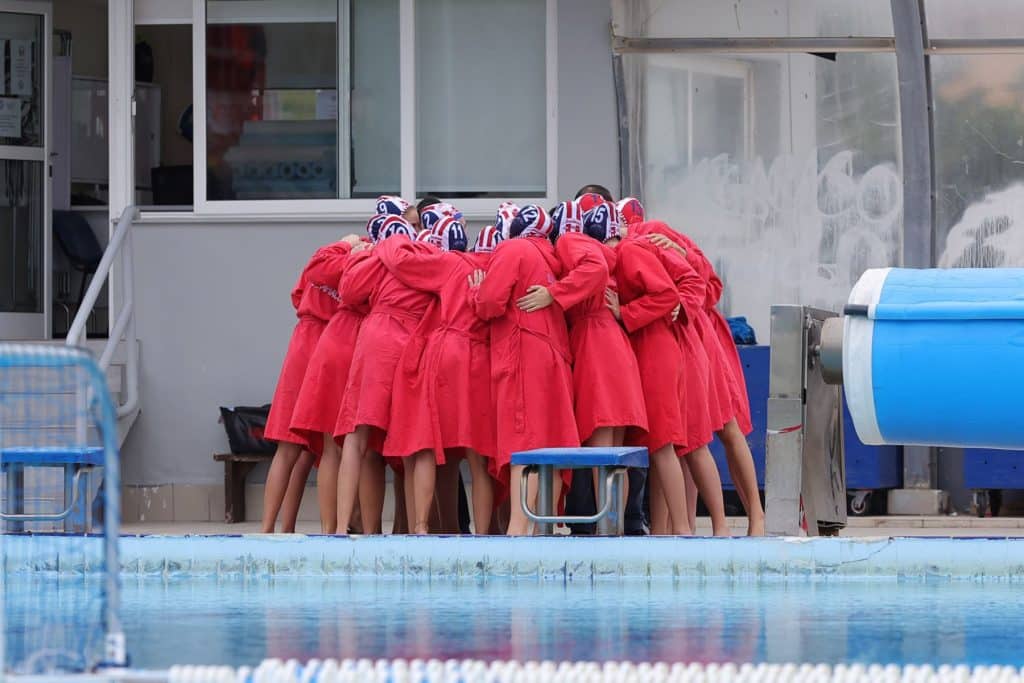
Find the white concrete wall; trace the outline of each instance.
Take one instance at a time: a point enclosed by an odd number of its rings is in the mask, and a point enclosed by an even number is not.
[[[142,414],[129,435],[123,451],[124,481],[128,485],[191,484],[221,484],[224,468],[210,459],[213,452],[226,450],[227,442],[218,420],[218,406],[269,402],[295,319],[288,294],[301,268],[315,248],[351,230],[362,230],[362,223],[344,225],[286,222],[251,225],[211,221],[198,224],[144,222],[137,226],[134,237],[138,333],[142,346],[141,379]],[[581,185],[593,182],[607,184],[614,193],[618,190],[617,133],[609,38],[610,9],[607,3],[590,0],[559,0],[559,154],[558,187],[562,196],[572,196]]]

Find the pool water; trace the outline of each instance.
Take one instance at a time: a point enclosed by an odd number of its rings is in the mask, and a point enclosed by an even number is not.
[[[669,580],[574,583],[502,580],[484,581],[315,578],[192,578],[126,577],[122,583],[122,615],[134,668],[165,668],[175,664],[253,665],[265,658],[455,658],[537,660],[616,660],[682,662],[752,662],[990,664],[1024,665],[1024,612],[1019,585],[1004,583],[938,582],[678,582]],[[56,596],[47,601],[78,615],[95,600],[96,584],[83,579],[10,576],[4,586],[8,661],[22,661],[28,649],[23,633],[38,647],[41,633],[29,630],[37,620],[38,595]],[[81,619],[48,625],[46,639],[71,642],[85,638]]]

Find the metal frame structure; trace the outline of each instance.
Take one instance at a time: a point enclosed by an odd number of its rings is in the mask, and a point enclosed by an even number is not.
[[[902,262],[906,267],[927,268],[935,265],[935,207],[934,120],[932,113],[931,73],[930,60],[924,46],[929,44],[925,15],[924,0],[891,0],[894,30],[897,41],[896,57],[899,80],[904,208]],[[905,446],[903,462],[903,488],[889,492],[890,511],[923,514],[935,514],[941,511],[944,496],[935,489],[937,479],[937,461],[935,449],[917,446]]]
[[[835,535],[847,522],[846,487],[841,388],[828,383],[821,353],[826,321],[836,318],[836,313],[797,305],[772,306],[770,385],[767,413],[766,469],[765,473],[766,531],[774,535],[797,536],[805,525],[808,536]]]
[[[521,474],[520,497],[519,503],[526,517],[537,525],[538,536],[551,535],[555,524],[597,524],[597,534],[601,536],[621,536],[624,530],[624,520],[623,493],[626,487],[627,467],[597,466],[597,481],[601,484],[598,489],[597,511],[592,516],[556,515],[553,488],[555,472],[551,465],[532,465],[524,468]],[[538,478],[537,513],[532,510],[527,499],[529,486],[528,477],[535,474]]]
[[[130,417],[139,408],[139,376],[137,340],[135,326],[134,291],[134,278],[131,239],[131,229],[138,212],[135,207],[129,206],[122,213],[116,222],[112,236],[88,288],[66,338],[66,345],[70,347],[83,346],[86,340],[86,328],[89,317],[107,279],[112,278],[115,261],[120,256],[119,270],[115,271],[120,277],[119,303],[117,316],[113,321],[107,341],[98,361],[99,368],[106,373],[123,338],[127,347],[126,374],[126,392],[117,408],[117,418]]]
[[[85,412],[93,409],[101,443],[95,450],[102,452],[103,482],[105,489],[102,548],[105,570],[103,578],[104,597],[103,614],[105,633],[103,666],[116,669],[127,665],[125,634],[120,619],[120,586],[119,582],[120,560],[121,481],[117,410],[109,395],[106,375],[88,350],[68,346],[46,345],[0,344],[0,363],[5,368],[74,368],[81,372],[87,384],[76,391],[80,411],[75,421],[80,422]],[[4,519],[10,519],[16,527],[24,521],[57,521],[66,518],[74,507],[78,494],[79,469],[71,478],[65,476],[66,484],[70,479],[74,489],[66,510],[58,515],[4,515]],[[86,442],[85,430],[76,426],[75,442],[80,446]],[[0,657],[0,678],[3,678],[3,661]]]
[[[132,41],[136,24],[192,24],[192,80],[196,117],[193,162],[194,169],[205,169],[206,161],[205,88],[206,0],[109,0],[110,33],[111,130],[132,130],[133,113],[130,91],[123,90],[119,99],[113,89],[134,82]],[[186,224],[206,224],[211,221],[255,223],[300,218],[305,222],[333,222],[352,219],[363,220],[372,211],[375,199],[361,198],[298,200],[249,200],[207,201],[206,196],[206,175],[197,171],[193,176],[194,206],[188,211],[165,211],[155,207],[141,211],[142,223],[147,219]],[[415,0],[399,0],[399,80],[401,85],[400,110],[400,195],[416,197],[416,103]],[[518,201],[534,201],[548,207],[558,200],[558,0],[545,0],[545,159],[546,185],[544,195]],[[128,171],[121,172],[113,160],[125,158],[111,153],[111,192],[110,209],[112,222],[130,202],[130,192],[124,201],[115,201],[114,184],[131,189],[132,182]],[[483,219],[493,217],[493,208],[500,199],[460,199],[459,206],[469,218]],[[338,0],[339,30],[344,31],[343,21],[348,0]],[[131,147],[133,136],[121,136],[123,144]]]
[[[895,54],[897,64],[903,179],[903,222],[902,266],[920,268],[934,267],[936,261],[935,201],[936,197],[934,119],[930,56],[937,54],[989,54],[1024,53],[1024,38],[930,39],[928,32],[925,0],[890,0],[893,28],[893,37],[665,37],[653,38],[612,35],[613,69],[619,113],[620,179],[623,193],[635,195],[639,192],[638,171],[630,162],[631,133],[628,129],[622,55],[636,53],[716,54],[771,53],[800,53],[830,56],[840,53],[889,52]],[[904,450],[904,488],[890,492],[890,511],[911,514],[937,513],[943,507],[946,495],[937,489],[939,464],[935,449],[907,446]],[[951,458],[948,467],[957,466]]]

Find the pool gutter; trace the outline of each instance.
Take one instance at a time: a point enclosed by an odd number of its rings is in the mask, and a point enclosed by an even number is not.
[[[243,576],[256,577],[332,577],[350,579],[385,579],[528,580],[574,582],[629,580],[676,580],[776,581],[781,580],[1024,581],[1024,539],[1004,538],[734,538],[521,538],[454,536],[399,536],[343,537],[291,535],[248,535],[244,536],[126,536],[121,539],[121,578],[146,577]],[[100,539],[53,535],[5,536],[0,542],[5,570],[10,574],[46,572],[62,574],[81,574],[100,570],[102,556]]]

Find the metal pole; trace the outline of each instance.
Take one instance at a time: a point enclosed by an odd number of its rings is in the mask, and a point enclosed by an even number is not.
[[[901,123],[904,220],[902,254],[902,265],[911,268],[931,268],[935,261],[934,227],[935,211],[934,142],[930,64],[925,46],[929,44],[925,19],[924,0],[891,0],[898,73]],[[892,514],[937,514],[944,507],[944,495],[934,488],[936,481],[935,450],[927,447],[906,446],[903,450],[903,489],[889,492],[889,509]]]
[[[104,450],[104,510],[103,533],[105,576],[105,664],[109,667],[124,667],[127,663],[125,636],[120,618],[120,587],[119,578],[120,564],[119,541],[121,505],[120,456],[119,452],[116,409],[107,393],[105,374],[96,365],[89,362],[86,366],[90,372],[95,391],[101,392],[105,398],[98,402],[101,414],[100,429]]]
[[[636,53],[682,53],[705,54],[764,53],[798,53],[821,54],[891,52],[894,48],[894,39],[886,37],[778,37],[774,38],[748,37],[737,38],[709,37],[668,38],[664,37],[650,38],[613,36],[612,46],[615,54]]]
[[[634,184],[638,179],[638,174],[634,173],[630,154],[631,138],[628,113],[629,104],[626,96],[623,58],[622,54],[613,54],[612,58],[613,68],[613,82],[615,91],[619,136],[619,144],[620,196],[638,196],[638,191],[634,188]]]
[[[597,488],[596,494],[597,498],[597,510],[604,509],[603,508],[610,494],[615,495],[608,490],[612,487],[608,477],[609,468],[602,466],[597,468],[597,478],[596,482]],[[596,531],[599,536],[613,535],[611,529],[614,523],[614,518],[617,513],[616,499],[613,496],[612,501],[613,504],[606,515],[598,522]]]
[[[896,42],[896,54],[899,82],[904,200],[904,225],[902,262],[905,267],[928,268],[934,264],[933,224],[934,220],[934,184],[933,145],[930,66],[925,47],[928,41],[923,11],[923,0],[891,0]]]
[[[538,510],[539,516],[546,517],[552,516],[554,512],[553,507],[553,467],[549,465],[541,465],[538,469]],[[550,535],[553,528],[551,524],[547,523],[537,523],[538,535]]]

